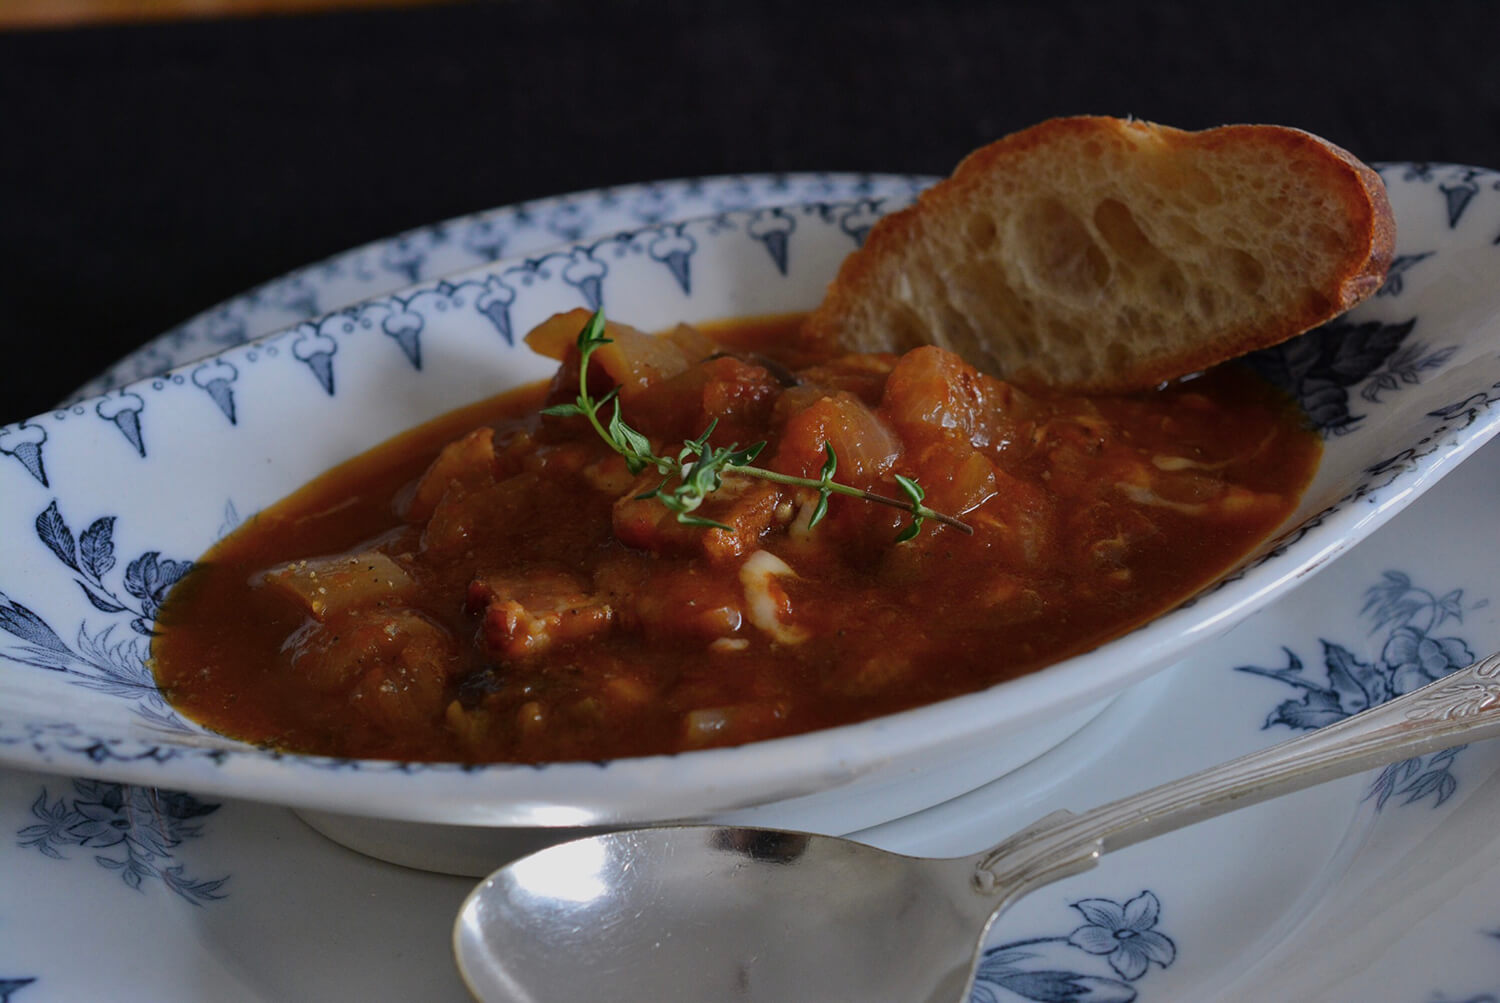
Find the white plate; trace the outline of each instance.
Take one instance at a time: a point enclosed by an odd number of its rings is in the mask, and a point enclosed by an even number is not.
[[[1393,797],[1367,798],[1371,778],[1327,786],[1110,856],[1099,869],[1037,894],[998,925],[976,1001],[1046,998],[1106,1000],[1278,999],[1475,1001],[1500,997],[1500,855],[1493,821],[1500,812],[1500,749],[1476,747],[1400,774]],[[134,808],[141,793],[119,786],[0,769],[0,857],[0,1001],[143,1000],[464,999],[447,954],[448,922],[470,883],[384,865],[344,852],[311,833],[283,808],[163,796],[166,822]],[[1500,451],[1491,447],[1316,582],[1120,700],[1095,726],[1035,764],[969,796],[867,833],[871,841],[912,852],[955,853],[970,851],[1051,808],[1087,806],[1284,737],[1288,727],[1261,728],[1301,688],[1234,668],[1284,669],[1296,655],[1312,683],[1325,684],[1325,654],[1342,649],[1373,666],[1399,624],[1378,627],[1362,612],[1367,591],[1404,572],[1419,603],[1447,599],[1465,614],[1426,634],[1458,638],[1477,654],[1500,643],[1488,548],[1471,545],[1500,531],[1492,502],[1500,475]],[[1170,961],[1160,947],[1095,954],[1119,907],[1134,902],[1133,925],[1171,939]],[[1462,173],[1409,169],[1456,218],[1473,196]],[[1154,925],[1145,904],[1160,903]]]
[[[1038,892],[996,925],[973,1002],[1074,999],[1097,1001],[1314,1000],[1334,1002],[1477,1003],[1500,993],[1500,742],[1399,767],[1386,787],[1377,772],[1262,805],[1106,857],[1099,868]],[[14,771],[0,775],[0,1001],[62,1003],[88,999],[138,1001],[465,1000],[447,948],[449,922],[472,882],[376,863],[322,840],[283,808],[167,796],[165,821],[136,807],[143,790]],[[1477,655],[1500,645],[1500,590],[1489,549],[1473,543],[1500,535],[1500,447],[1491,446],[1317,581],[1116,702],[1094,726],[1031,765],[963,798],[863,834],[871,842],[916,854],[972,852],[1055,807],[1083,808],[1286,737],[1293,729],[1267,721],[1311,691],[1246,669],[1281,670],[1298,658],[1306,683],[1326,687],[1328,659],[1349,659],[1393,679],[1411,652],[1461,645]]]

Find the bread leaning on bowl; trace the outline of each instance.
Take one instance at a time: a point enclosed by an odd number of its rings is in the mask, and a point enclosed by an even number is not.
[[[1275,126],[1235,125],[1193,133],[1143,122],[1094,117],[1050,120],[977,150],[912,206],[882,219],[844,264],[821,305],[804,323],[804,338],[854,351],[904,351],[919,344],[936,344],[956,352],[980,368],[1026,387],[1085,392],[1120,392],[1147,388],[1304,332],[1352,307],[1381,287],[1392,256],[1396,226],[1379,176],[1344,150],[1304,131]]]

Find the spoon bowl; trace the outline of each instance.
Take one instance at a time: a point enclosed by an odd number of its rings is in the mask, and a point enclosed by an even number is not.
[[[489,878],[470,899],[455,930],[455,945],[471,989],[479,999],[750,1000],[959,999],[973,963],[973,933],[994,909],[990,899],[965,892],[972,875],[971,861],[908,858],[844,839],[767,829],[705,826],[625,831],[561,844],[524,858]],[[860,930],[859,937],[828,936],[835,930]]]
[[[454,927],[454,956],[473,994],[487,1003],[549,999],[671,1001],[960,1001],[966,998],[987,929],[1004,909],[1031,890],[1089,868],[1105,853],[1226,812],[1396,760],[1500,735],[1500,658],[1500,652],[1395,700],[1314,732],[1080,814],[1058,811],[972,858],[924,859],[895,854],[836,837],[758,828],[688,826],[627,830],[556,845],[516,861],[490,875],[465,901]]]

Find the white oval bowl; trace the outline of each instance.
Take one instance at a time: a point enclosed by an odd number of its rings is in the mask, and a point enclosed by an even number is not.
[[[724,815],[792,827],[844,832],[925,807],[976,786],[1026,761],[1085,723],[1109,697],[1227,629],[1375,529],[1500,428],[1493,405],[1500,380],[1499,175],[1471,168],[1392,165],[1384,169],[1400,228],[1397,262],[1385,289],[1352,315],[1264,356],[1329,432],[1321,470],[1286,532],[1217,586],[1150,624],[1099,649],[981,692],[862,723],[733,748],[596,763],[467,767],[275,754],[217,736],[183,721],[162,703],[144,663],[146,622],[165,583],[233,524],[331,466],[439,413],[550,373],[552,365],[515,343],[519,334],[557,310],[603,304],[613,318],[642,327],[808,309],[887,201],[754,210],[644,228],[522,260],[504,261],[363,302],[147,381],[0,429],[0,764],[271,801],[326,813],[399,821],[487,826],[613,825]]]

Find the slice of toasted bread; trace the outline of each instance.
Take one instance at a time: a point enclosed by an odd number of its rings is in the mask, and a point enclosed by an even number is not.
[[[1193,133],[1137,121],[1078,117],[1050,120],[979,149],[908,209],[890,215],[873,227],[864,246],[847,259],[821,305],[805,322],[804,335],[812,344],[858,351],[900,351],[929,342],[953,350],[976,366],[1024,386],[1095,392],[1139,390],[1294,336],[1341,313],[1379,289],[1393,253],[1394,223],[1381,179],[1348,153],[1304,131],[1274,126],[1229,126]]]

